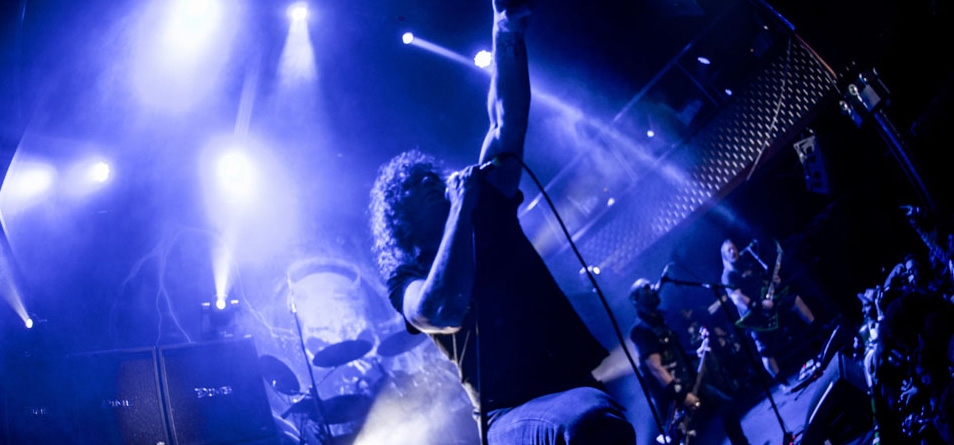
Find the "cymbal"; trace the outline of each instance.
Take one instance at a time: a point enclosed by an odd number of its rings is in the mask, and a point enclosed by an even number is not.
[[[263,377],[276,392],[287,395],[296,395],[300,393],[300,386],[297,377],[291,369],[282,360],[270,355],[263,355],[259,357],[259,365]]]
[[[364,340],[346,340],[326,347],[320,351],[316,353],[312,361],[315,366],[322,367],[336,367],[360,358],[372,349],[372,343]]]
[[[395,356],[410,351],[425,341],[428,337],[422,334],[413,335],[404,330],[402,330],[390,335],[381,342],[377,349],[378,354],[384,356]]]
[[[373,401],[369,396],[361,394],[350,394],[333,397],[326,400],[321,400],[322,409],[325,414],[325,423],[332,424],[343,423],[359,419],[369,412]],[[311,396],[306,396],[287,409],[280,417],[285,418],[291,414],[304,414],[313,420],[318,420],[316,413],[316,404],[314,400]]]

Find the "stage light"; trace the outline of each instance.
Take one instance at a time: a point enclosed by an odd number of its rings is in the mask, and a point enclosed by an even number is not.
[[[220,158],[217,169],[219,184],[225,194],[230,201],[243,200],[250,198],[254,190],[255,176],[251,162],[245,155],[235,152],[231,152],[226,154]]]
[[[184,12],[190,17],[201,18],[205,16],[211,9],[211,0],[189,0],[182,4]]]
[[[41,164],[23,165],[23,169],[19,171],[17,175],[12,178],[12,186],[11,190],[15,192],[17,197],[21,199],[26,199],[39,197],[50,189],[54,181],[55,172],[53,168],[47,165]]]
[[[724,90],[724,92],[727,96],[731,96],[733,95],[733,91],[732,90],[727,88],[727,89]]]
[[[27,318],[24,323],[25,323],[26,330],[27,329],[32,329],[34,325],[34,322],[32,318]]]
[[[99,161],[92,165],[89,171],[89,177],[92,181],[100,183],[104,183],[109,179],[111,174],[111,170],[109,164],[103,161]]]
[[[407,32],[403,34],[402,39],[403,43],[406,44],[411,44],[414,40],[414,34],[410,32]]]
[[[227,304],[226,299],[222,298],[217,298],[216,303],[216,308],[219,310],[223,310],[225,309]]]
[[[287,13],[290,19],[295,22],[298,22],[306,20],[308,16],[308,8],[307,3],[303,2],[296,2],[287,8]]]
[[[490,66],[492,62],[493,57],[491,52],[485,50],[481,50],[476,54],[474,58],[474,62],[476,66],[482,68],[486,68]]]
[[[300,1],[288,6],[287,13],[291,20],[279,62],[279,75],[280,85],[284,88],[295,86],[313,86],[318,74],[318,68],[315,58],[315,52],[310,39],[307,18],[309,14],[307,3]],[[301,90],[291,91],[286,90],[284,94],[302,94]]]
[[[648,130],[646,133],[647,137],[651,138],[655,137],[655,132],[652,130]]]
[[[698,62],[703,65],[709,65],[712,63],[711,62],[708,58],[701,56],[700,55],[697,59]]]

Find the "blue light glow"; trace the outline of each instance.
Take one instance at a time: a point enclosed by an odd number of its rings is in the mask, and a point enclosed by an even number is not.
[[[477,67],[484,68],[488,68],[492,63],[493,57],[491,52],[485,50],[481,50],[476,54],[474,58],[474,62]]]
[[[217,177],[221,188],[230,202],[249,199],[254,190],[254,183],[255,177],[254,170],[250,161],[245,155],[237,152],[232,152],[226,154],[220,158],[217,168]]]
[[[27,318],[24,323],[25,323],[25,327],[28,329],[32,329],[33,325],[34,327],[34,321],[31,319],[33,318]]]
[[[708,58],[701,56],[700,55],[697,59],[698,62],[703,65],[709,65],[712,63],[711,62]]]
[[[727,96],[731,96],[733,95],[733,91],[732,90],[727,88],[724,91]]]
[[[288,7],[287,11],[288,17],[293,21],[303,21],[307,19],[308,15],[308,7],[307,3],[303,2],[297,2]]]
[[[652,130],[648,130],[646,133],[647,137],[651,138],[655,137],[655,132]]]
[[[93,181],[99,183],[104,183],[110,178],[111,174],[111,169],[109,164],[103,161],[99,161],[94,164],[90,169],[89,174],[89,178]]]
[[[55,170],[50,166],[43,164],[31,164],[22,166],[24,167],[12,178],[11,190],[15,192],[17,198],[24,199],[34,199],[39,197],[51,189],[55,175]]]
[[[413,42],[414,40],[414,34],[410,32],[403,33],[402,40],[404,44],[409,44]]]

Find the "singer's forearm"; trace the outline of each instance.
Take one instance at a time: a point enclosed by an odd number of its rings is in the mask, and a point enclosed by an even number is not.
[[[405,293],[405,315],[409,322],[423,332],[432,333],[452,333],[457,331],[461,326],[469,308],[474,278],[474,256],[472,236],[473,228],[469,217],[463,217],[460,206],[454,205],[446,223],[442,239],[433,263],[425,280],[418,286],[409,286]]]
[[[490,126],[480,153],[480,162],[484,163],[494,158],[500,158],[506,153],[522,160],[531,98],[526,44],[524,34],[529,11],[512,12],[496,13],[493,35],[493,50],[494,58],[490,89],[488,95],[488,110]],[[512,196],[519,184],[520,164],[511,160],[502,164],[500,168],[488,175],[488,180],[507,196]]]

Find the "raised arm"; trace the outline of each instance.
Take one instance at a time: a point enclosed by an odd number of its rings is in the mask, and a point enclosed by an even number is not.
[[[511,197],[515,195],[520,182],[521,166],[514,157],[522,159],[531,98],[526,45],[524,35],[530,13],[529,1],[511,0],[494,0],[493,53],[493,71],[488,98],[488,109],[490,125],[481,150],[479,162],[483,164],[494,159],[499,160],[499,166],[487,174],[487,180],[506,196]]]

